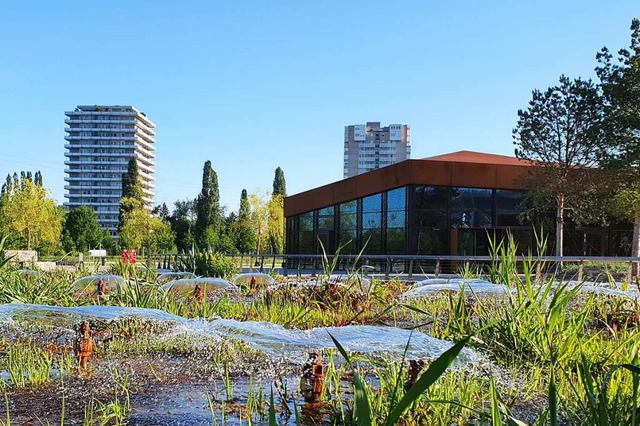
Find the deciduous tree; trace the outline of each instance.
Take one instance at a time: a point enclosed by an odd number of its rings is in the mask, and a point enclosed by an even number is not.
[[[169,223],[161,218],[153,217],[145,208],[138,208],[126,214],[123,226],[120,232],[120,236],[121,246],[126,248],[139,250],[143,253],[163,252],[172,251],[174,247],[175,236],[172,231]]]
[[[268,192],[263,192],[257,191],[257,192],[249,195],[248,199],[250,207],[250,215],[252,227],[254,230],[256,237],[256,253],[261,253],[265,246],[266,246],[268,234],[267,233],[269,217],[269,196]]]
[[[284,232],[285,228],[284,213],[284,197],[280,194],[275,194],[274,192],[268,204],[268,227],[267,231],[268,235],[268,240],[270,248],[273,253],[282,254],[284,246]]]
[[[4,233],[14,233],[21,236],[24,240],[24,248],[30,251],[33,247],[42,246],[52,247],[60,242],[64,212],[58,208],[55,201],[48,194],[44,188],[29,180],[25,178],[19,181],[14,180],[11,190],[4,193],[0,207],[0,225]]]
[[[67,213],[63,229],[65,241],[69,237],[72,247],[65,246],[65,250],[69,250],[73,249],[83,253],[90,248],[96,248],[101,246],[103,238],[103,231],[99,225],[98,218],[95,212],[91,207],[85,206],[81,206]]]

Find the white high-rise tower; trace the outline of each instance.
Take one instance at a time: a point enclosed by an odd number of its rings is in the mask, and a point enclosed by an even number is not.
[[[376,169],[388,166],[394,163],[410,159],[410,126],[402,124],[392,124],[382,128],[379,122],[367,122],[366,125],[353,125],[345,126],[344,143],[344,178],[350,177]]]
[[[103,229],[108,229],[112,236],[118,237],[117,227],[119,212],[119,203],[122,192],[122,176],[127,170],[129,160],[135,156],[138,161],[139,177],[142,184],[144,203],[151,210],[154,201],[155,161],[155,124],[147,118],[144,113],[131,106],[122,106],[80,105],[73,111],[66,112],[66,143],[65,196],[67,200],[64,204],[69,210],[85,205],[93,208]]]

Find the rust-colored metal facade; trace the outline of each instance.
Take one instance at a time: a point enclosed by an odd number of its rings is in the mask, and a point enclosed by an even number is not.
[[[525,189],[518,182],[518,178],[526,175],[532,166],[527,162],[511,157],[465,151],[424,159],[408,160],[380,169],[339,181],[284,198],[284,213],[286,217],[337,204],[407,185],[423,185],[518,190]]]
[[[525,191],[523,178],[536,166],[513,157],[465,151],[417,160],[409,160],[287,197],[283,202],[286,221],[286,252],[292,254],[334,253],[340,246],[342,254],[354,254],[362,250],[369,254],[482,255],[488,252],[489,238],[501,238],[510,233],[517,241],[522,252],[535,248],[532,224],[521,224],[519,217],[520,201]],[[629,231],[628,227],[610,228],[573,228],[567,224],[565,255],[625,255]],[[553,239],[553,215],[544,230]]]

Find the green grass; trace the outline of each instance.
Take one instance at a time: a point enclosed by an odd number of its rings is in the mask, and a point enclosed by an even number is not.
[[[604,295],[581,294],[578,287],[559,286],[553,276],[542,278],[536,272],[547,267],[533,254],[525,264],[515,262],[516,248],[512,240],[493,243],[494,256],[489,268],[462,270],[468,276],[484,275],[514,290],[503,298],[490,298],[467,292],[440,292],[407,305],[398,303],[396,297],[408,288],[402,282],[374,283],[367,289],[354,280],[344,287],[325,282],[316,288],[287,286],[214,298],[198,303],[188,297],[176,299],[156,285],[154,272],[116,264],[113,269],[127,277],[127,285],[102,300],[74,299],[68,288],[79,273],[45,273],[29,280],[14,273],[10,264],[0,265],[0,303],[29,303],[74,306],[93,303],[159,309],[188,318],[230,318],[242,321],[266,321],[297,329],[354,324],[386,324],[411,328],[457,343],[442,358],[427,364],[412,386],[407,386],[407,363],[362,358],[346,353],[336,341],[337,352],[328,352],[327,373],[323,402],[327,415],[334,424],[357,425],[471,424],[516,425],[524,418],[535,425],[551,424],[640,425],[638,392],[640,387],[640,307],[634,302]],[[131,357],[155,357],[170,356],[214,364],[221,372],[224,384],[223,396],[208,399],[213,423],[225,418],[239,394],[231,368],[237,358],[264,363],[266,358],[242,342],[231,340],[225,342],[185,335],[163,335],[163,324],[136,320],[125,320],[104,324],[114,336],[107,345],[99,346],[97,356],[108,362]],[[0,344],[0,369],[6,371],[5,392],[48,385],[77,373],[72,355],[49,354],[42,341],[18,339]],[[298,421],[300,398],[296,389],[275,389],[272,402],[268,396],[271,385],[270,379],[250,377],[250,392],[241,408],[245,423],[280,420],[288,412]],[[117,392],[111,401],[89,401],[85,413],[85,424],[124,424],[129,409],[130,387],[126,374],[112,373]],[[450,369],[451,360],[465,346],[481,353],[485,360],[479,365]],[[333,258],[324,260],[325,275],[329,275],[335,266]],[[274,409],[283,399],[288,408]],[[347,359],[347,363],[336,360],[338,354]]]

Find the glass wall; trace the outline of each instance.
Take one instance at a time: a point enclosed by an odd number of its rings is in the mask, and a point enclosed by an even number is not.
[[[524,195],[523,191],[417,185],[412,185],[383,192],[287,218],[287,251],[291,253],[308,254],[321,253],[320,241],[328,254],[333,254],[339,246],[343,246],[341,254],[356,254],[364,248],[365,254],[395,254],[448,255],[453,254],[480,255],[489,254],[489,238],[505,238],[510,234],[516,242],[520,253],[527,253],[529,249],[536,250],[532,226],[528,223],[521,223],[519,216]],[[615,224],[610,228],[581,228],[567,227],[566,254],[587,255],[627,255],[630,249],[631,233],[629,224]],[[553,247],[553,230],[546,225],[545,230],[549,236],[548,247]]]
[[[406,206],[406,187],[402,187],[386,192],[386,254],[403,254],[407,252],[406,243],[406,215],[407,211]]]
[[[362,247],[364,247],[364,253],[371,254],[380,254],[382,251],[382,194],[376,194],[362,199]]]

